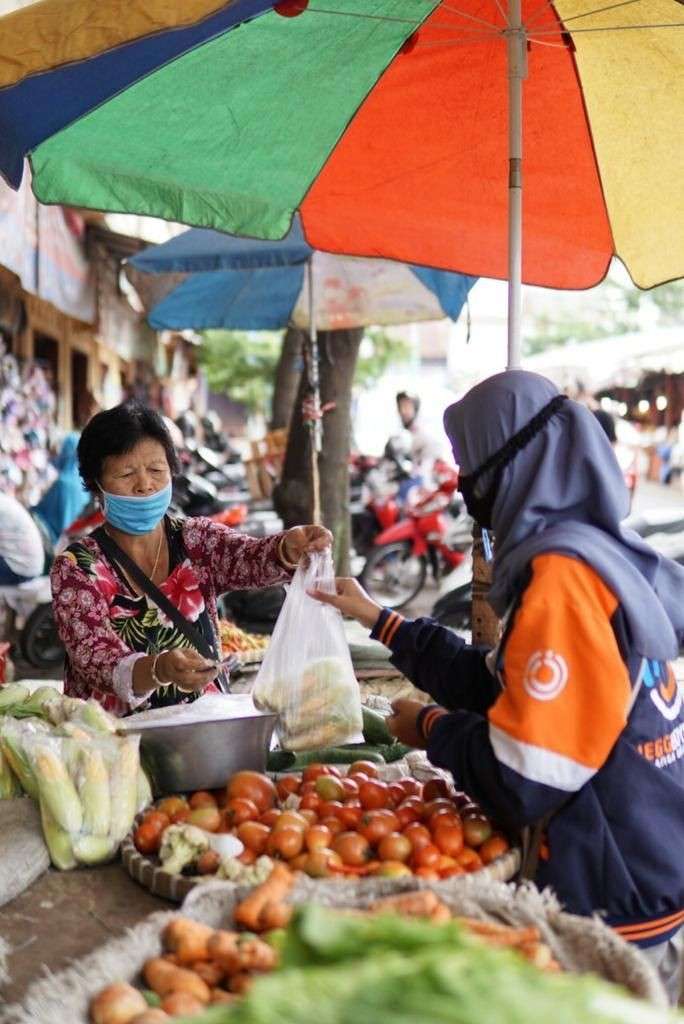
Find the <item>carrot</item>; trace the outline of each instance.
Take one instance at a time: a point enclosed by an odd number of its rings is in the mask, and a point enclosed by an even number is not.
[[[263,927],[265,931],[271,931],[276,929],[285,928],[290,922],[293,912],[293,907],[285,903],[271,903],[266,904],[262,913],[262,917]]]
[[[444,924],[451,921],[452,916],[448,907],[445,904],[439,903],[435,909],[430,915],[429,919],[434,924]]]
[[[265,973],[274,970],[278,961],[276,950],[261,939],[255,937],[242,940],[239,944],[240,962],[240,971]]]
[[[160,1008],[156,1008],[150,1008],[132,1020],[129,1024],[162,1024],[169,1020],[169,1015]]]
[[[154,991],[162,998],[173,993],[185,993],[193,996],[202,1003],[208,1003],[210,998],[210,988],[195,972],[170,964],[161,958],[155,958],[146,962],[143,969],[143,975],[147,984]]]
[[[93,1024],[128,1024],[135,1017],[147,1010],[147,1004],[141,993],[130,985],[125,983],[116,983],[109,986],[99,993],[92,1001],[90,1005],[90,1014]]]
[[[541,970],[545,970],[549,968],[553,961],[553,957],[550,949],[545,943],[539,942],[525,942],[518,945],[518,950],[532,963]]]
[[[373,902],[369,909],[374,912],[392,912],[409,916],[430,917],[441,904],[438,898],[432,890],[424,889],[400,894],[379,899]]]
[[[262,915],[267,904],[272,903],[277,904],[283,902],[294,882],[294,876],[284,864],[276,862],[268,879],[261,885],[254,889],[250,895],[237,906],[235,913],[235,921],[250,931],[257,932],[263,930]]]
[[[539,942],[540,938],[539,930],[534,927],[527,927],[515,928],[495,923],[485,922],[470,918],[459,917],[455,919],[464,927],[472,933],[499,944],[515,946],[524,943]]]
[[[180,965],[184,966],[197,961],[209,960],[207,948],[208,941],[213,933],[213,929],[201,923],[182,917],[178,917],[171,921],[163,931],[162,940],[166,951],[177,956]]]
[[[190,969],[200,977],[212,989],[217,987],[221,982],[225,975],[224,969],[217,962],[199,961],[190,965]]]
[[[219,988],[212,989],[211,1000],[212,1005],[221,1004],[227,1004],[235,1002],[236,998],[235,994],[231,993]]]
[[[205,1004],[187,992],[174,992],[166,997],[163,1001],[161,1007],[165,1012],[171,1016],[194,1016],[203,1012],[205,1008]]]
[[[253,980],[250,974],[243,972],[234,975],[230,980],[230,992],[239,995],[243,995],[247,993],[253,984]]]
[[[231,974],[236,973],[240,968],[240,954],[238,944],[239,933],[216,930],[208,941],[208,951],[213,962],[223,969],[224,973]]]

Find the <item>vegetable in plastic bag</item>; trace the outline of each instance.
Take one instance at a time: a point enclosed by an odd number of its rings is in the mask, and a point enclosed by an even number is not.
[[[309,596],[308,591],[314,589],[331,590],[334,586],[334,573],[330,551],[311,555],[308,567],[299,566],[290,586],[255,684],[253,694],[255,705],[262,710],[275,712],[278,716],[277,730],[281,746],[289,751],[301,751],[363,741],[362,718],[359,686],[354,673],[341,615],[336,609],[321,604]]]
[[[110,768],[111,821],[110,834],[117,843],[122,842],[130,830],[137,811],[138,793],[138,774],[140,765],[139,752],[140,735],[131,735],[116,739],[117,750],[115,762]]]
[[[29,691],[26,687],[19,683],[15,683],[0,686],[0,714],[5,713],[13,707],[27,699],[29,695]]]
[[[18,780],[13,772],[7,759],[0,748],[0,799],[13,799],[22,795],[22,789]]]

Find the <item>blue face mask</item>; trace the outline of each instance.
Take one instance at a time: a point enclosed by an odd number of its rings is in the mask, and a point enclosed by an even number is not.
[[[163,518],[170,504],[172,493],[172,485],[170,481],[165,488],[148,496],[136,497],[117,495],[102,490],[104,501],[104,512],[107,522],[116,529],[126,533],[140,535],[151,532]]]

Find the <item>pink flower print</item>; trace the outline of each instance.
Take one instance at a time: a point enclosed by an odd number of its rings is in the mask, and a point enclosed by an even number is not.
[[[190,561],[186,561],[178,566],[159,588],[179,610],[183,616],[192,622],[196,621],[205,608],[204,598],[200,589],[197,575]],[[160,618],[165,621],[165,617],[160,610]]]
[[[109,605],[111,605],[118,590],[118,582],[113,572],[102,559],[95,561],[92,565],[92,571],[95,577],[96,584],[101,593]]]
[[[136,608],[127,608],[114,604],[110,608],[110,617],[113,619],[124,619],[136,617],[138,613]]]

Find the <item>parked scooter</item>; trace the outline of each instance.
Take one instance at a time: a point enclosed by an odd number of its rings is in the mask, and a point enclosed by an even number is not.
[[[450,538],[451,526],[447,510],[454,500],[458,483],[458,473],[443,462],[434,467],[439,486],[426,495],[416,499],[406,507],[404,518],[377,536],[360,577],[360,581],[371,597],[386,607],[401,608],[415,598],[424,585],[430,570],[437,580],[445,572],[461,564],[466,556],[470,541],[466,534],[455,539]]]

